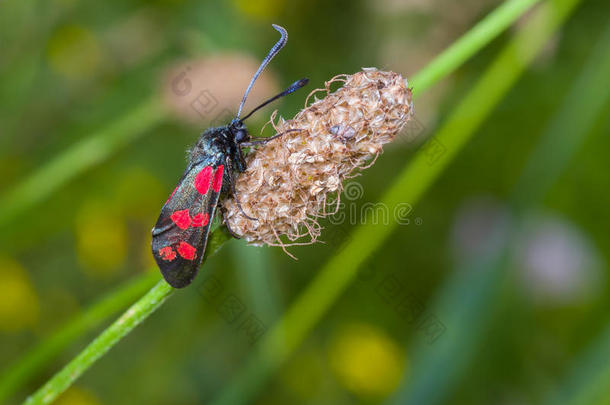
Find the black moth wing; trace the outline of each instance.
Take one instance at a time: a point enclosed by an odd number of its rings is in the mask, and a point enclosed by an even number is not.
[[[163,207],[159,218],[152,231],[152,252],[165,280],[173,287],[182,288],[190,284],[196,275],[201,264],[209,232],[221,192],[225,161],[216,159],[211,157],[207,159],[188,166],[176,188]]]

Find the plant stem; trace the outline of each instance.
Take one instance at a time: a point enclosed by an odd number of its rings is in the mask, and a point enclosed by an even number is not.
[[[160,279],[157,271],[150,271],[121,286],[85,311],[61,327],[53,334],[45,339],[16,363],[6,368],[0,379],[0,403],[2,402],[18,389],[34,374],[49,363],[55,355],[71,344],[76,339],[88,331],[96,327],[109,317],[124,309],[128,303],[133,302],[153,286]]]
[[[593,130],[610,98],[610,92],[599,90],[610,88],[610,24],[607,24],[580,74],[573,84],[554,120],[535,149],[516,188],[517,194],[514,199],[520,208],[536,199],[540,200],[560,176],[569,163],[587,140],[587,135],[593,135]],[[545,404],[584,405],[603,403],[608,395],[607,387],[610,383],[610,319],[606,318],[606,325],[572,365],[565,368],[565,376],[558,380],[556,388],[549,390]],[[554,153],[549,156],[548,151],[552,146]],[[538,188],[532,187],[537,180]]]
[[[123,315],[119,320],[124,319],[124,323],[117,326],[130,329],[119,335],[113,335],[117,339],[106,339],[98,343],[99,339],[118,323],[118,321],[108,328],[77,357],[58,373],[29,399],[33,403],[45,404],[48,397],[50,402],[60,394],[98,358],[106,352],[134,327],[143,320],[161,304],[151,298],[151,293],[163,283],[156,270],[137,279],[126,287],[121,288],[109,296],[77,318],[67,324],[49,339],[45,341],[13,367],[7,370],[4,378],[0,384],[0,400],[7,397],[50,360],[61,350],[87,330],[98,324],[118,310],[126,306],[155,283],[158,284],[128,310]],[[225,228],[215,228],[210,234],[203,262],[218,251],[225,242],[232,238]],[[37,394],[45,389],[48,393],[44,395]],[[135,307],[141,308],[141,311],[131,311]],[[81,357],[84,352],[90,353],[85,357]],[[99,351],[101,344],[104,348],[103,352]],[[72,379],[66,379],[65,375],[69,375]],[[156,308],[149,309],[152,305]]]
[[[526,67],[556,30],[573,10],[579,0],[557,0],[544,3],[520,30],[516,36],[499,54],[472,89],[452,112],[447,120],[432,139],[444,147],[446,152],[441,159],[431,164],[427,153],[418,153],[398,177],[381,199],[381,204],[392,209],[403,201],[414,205],[448,165],[517,80]],[[391,221],[389,225],[372,222],[370,212],[365,221],[355,229],[345,246],[318,272],[315,278],[296,300],[283,317],[263,338],[255,351],[230,385],[212,403],[216,405],[232,405],[245,404],[256,395],[266,380],[300,344],[308,333],[355,278],[358,269],[374,251],[380,247],[398,225]]]
[[[125,115],[98,132],[82,140],[43,166],[11,190],[0,197],[0,226],[4,225],[13,218],[35,205],[82,172],[106,159],[119,148],[131,142],[165,119],[167,114],[162,102],[156,94],[128,111]],[[503,31],[528,9],[541,0],[512,0],[505,2],[472,28],[436,58],[424,69],[410,80],[415,92],[421,92],[452,72]]]
[[[413,88],[415,93],[420,93],[455,70],[512,24],[529,9],[541,0],[514,0],[504,2],[473,27],[460,38],[438,56],[421,71],[410,79],[409,83]]]
[[[486,237],[485,247],[480,249],[481,254],[456,266],[439,289],[432,312],[442,319],[447,331],[443,338],[432,346],[422,341],[409,351],[411,376],[396,394],[392,404],[419,404],[423,402],[432,405],[447,402],[467,374],[481,350],[493,322],[501,317],[500,309],[511,305],[505,299],[507,282],[515,264],[511,250],[519,243],[523,228],[525,212],[536,209],[552,187],[557,183],[568,163],[580,150],[601,114],[610,94],[597,89],[610,87],[610,31],[606,31],[593,50],[581,74],[571,83],[571,87],[562,104],[553,115],[523,168],[520,181],[514,187],[509,200],[512,211],[506,227],[495,228],[497,232]],[[597,378],[608,379],[610,345],[603,343],[585,370],[572,367],[583,392],[596,391],[597,387],[606,387]],[[556,389],[548,390],[552,395],[548,404],[557,404],[568,401],[574,385],[562,382]],[[603,398],[604,388],[595,392]],[[598,376],[593,374],[597,371],[602,371]],[[602,338],[607,342],[607,334]]]
[[[54,400],[67,388],[93,363],[152,313],[173,293],[174,289],[163,280],[160,280],[148,293],[134,304],[117,320],[111,325],[90,344],[75,358],[42,387],[31,396],[23,403],[29,405],[38,404],[49,404]]]
[[[266,336],[259,352],[265,361],[256,380],[263,380],[271,369],[269,365],[277,365],[303,338],[307,332],[349,283],[357,268],[373,249],[380,245],[394,227],[374,227],[374,231],[370,233],[372,225],[368,222],[356,229],[350,244],[327,264],[313,283],[301,296],[277,326]],[[27,400],[26,404],[47,404],[60,394],[94,362],[151,313],[159,307],[172,291],[168,285],[160,282],[104,332],[62,370]],[[412,80],[418,92],[424,91],[441,78],[449,74],[524,13],[536,0],[509,0],[479,23],[417,75]],[[407,200],[414,202],[434,180],[476,128],[476,124],[459,134],[457,139],[449,140],[455,148],[442,164],[431,170],[427,164],[423,170],[431,172],[422,179],[416,179],[422,173],[422,154],[418,155],[413,162],[384,197],[385,202],[393,206],[398,201],[404,201],[404,195],[411,196]],[[419,190],[413,189],[417,185],[407,183],[417,183],[421,180],[424,184]],[[492,109],[490,105],[481,118]],[[241,390],[236,390],[235,395],[239,396]],[[248,390],[241,392],[247,396]],[[261,362],[253,361],[254,365]]]

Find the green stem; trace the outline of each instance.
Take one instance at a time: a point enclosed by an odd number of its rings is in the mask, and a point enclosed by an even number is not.
[[[347,285],[357,267],[370,252],[369,248],[378,246],[394,227],[387,227],[387,231],[380,231],[378,226],[373,233],[373,240],[366,241],[371,235],[367,234],[370,224],[366,223],[356,230],[351,244],[328,263],[314,282],[304,293],[279,325],[265,337],[260,353],[265,353],[268,359],[276,358],[275,365],[291,351]],[[449,74],[512,23],[538,0],[509,0],[479,23],[411,80],[417,88],[418,94],[428,88],[441,78]],[[64,390],[98,358],[161,304],[160,296],[167,297],[171,291],[164,291],[160,283],[129,310],[61,371],[57,374],[28,400],[28,404],[47,403],[58,396]],[[385,197],[386,202],[402,196],[400,189],[405,181],[409,182],[423,170],[416,157],[412,170],[406,172]],[[427,177],[427,184],[431,183],[445,165],[437,165],[437,170]],[[414,201],[419,195],[415,190],[409,190],[412,194],[410,201]],[[33,176],[30,182],[35,185],[40,181],[40,177]],[[0,208],[7,201],[11,201],[11,197],[0,201]],[[25,192],[14,193],[19,197],[28,196]],[[72,176],[67,176],[65,171],[62,183]],[[10,216],[0,217],[0,224]],[[456,143],[454,153],[459,149],[460,143]],[[274,355],[273,351],[278,348],[284,348],[277,351],[278,355]],[[34,193],[35,200],[43,197]],[[330,283],[330,288],[325,288],[324,283]],[[304,316],[299,326],[299,316]],[[264,380],[266,373],[259,373]],[[308,310],[303,304],[311,305]],[[47,195],[52,189],[47,188]],[[26,191],[31,187],[23,187]],[[344,266],[344,270],[336,271]],[[132,310],[137,307],[139,312]],[[464,141],[467,135],[463,135]]]
[[[590,131],[604,106],[610,96],[610,92],[599,89],[610,89],[610,25],[608,25],[586,63],[582,72],[572,86],[560,110],[534,151],[531,159],[529,159],[521,176],[515,187],[513,203],[517,208],[521,207],[530,206],[535,202],[540,201],[568,164],[574,153],[579,149],[586,138],[587,131]]]
[[[173,293],[174,289],[162,279],[147,294],[134,304],[117,320],[111,325],[66,366],[23,403],[28,405],[39,404],[49,404],[59,396],[66,389],[92,364],[103,355],[122,338],[130,332],[160,306]]]
[[[166,110],[156,95],[133,108],[125,115],[102,130],[78,143],[36,171],[12,190],[0,197],[0,226],[38,203],[85,170],[106,159],[120,147],[129,143],[166,118]],[[503,31],[528,9],[541,0],[513,0],[505,2],[472,28],[457,41],[443,52],[410,81],[416,92],[421,92],[452,72]]]
[[[432,346],[421,341],[409,351],[410,376],[391,403],[404,405],[425,403],[432,405],[446,402],[455,391],[475,362],[493,322],[502,316],[501,311],[512,304],[505,301],[510,270],[514,269],[514,260],[511,256],[511,249],[517,244],[522,229],[525,212],[536,208],[561,177],[562,173],[590,135],[610,96],[609,92],[599,92],[598,89],[610,86],[610,29],[608,29],[591,53],[582,72],[573,82],[561,106],[554,114],[527,160],[519,181],[514,188],[509,199],[513,208],[509,228],[503,228],[494,236],[487,237],[485,247],[479,251],[487,253],[479,255],[455,268],[439,289],[432,312],[442,319],[447,331],[443,338]],[[599,403],[605,391],[597,388],[608,386],[597,378],[608,380],[610,344],[607,331],[585,368],[574,367],[576,382],[582,392],[601,394],[597,401],[572,403],[568,401],[574,385],[563,382],[556,389],[548,390],[553,394],[547,404],[569,403],[574,404]],[[470,325],[466,329],[459,325]]]
[[[63,392],[99,358],[103,355],[134,328],[152,313],[173,293],[174,289],[161,279],[151,290],[128,309],[120,318],[107,328],[75,358],[68,363],[64,368],[57,373],[42,387],[26,400],[24,404],[30,405],[35,404],[49,404]],[[217,252],[224,243],[232,238],[225,227],[221,227],[211,231],[203,261],[204,264],[209,257]],[[115,305],[120,304],[120,299],[128,298],[127,294],[116,298]]]
[[[446,152],[440,160],[431,165],[426,153],[418,153],[382,198],[380,202],[391,209],[403,201],[414,205],[448,165],[517,80],[526,67],[574,8],[578,0],[557,0],[544,3],[520,30],[514,39],[505,47],[469,93],[465,96],[433,138],[437,142],[444,147]],[[379,249],[397,226],[393,221],[388,225],[375,223],[369,214],[365,221],[353,232],[349,241],[321,270],[313,281],[296,300],[283,317],[264,337],[244,367],[238,374],[232,384],[222,391],[213,404],[243,404],[256,395],[266,380],[300,344],[308,333],[355,278],[357,270],[375,250]]]
[[[427,89],[432,85],[452,72],[466,61],[512,24],[529,9],[541,0],[514,0],[504,2],[439,55],[420,72],[411,78],[409,82],[413,87],[415,92],[421,92]]]
[[[535,150],[517,188],[518,192],[530,194],[534,189],[528,178],[536,178],[544,192],[535,191],[534,197],[542,196],[557,180],[592,132],[610,98],[610,92],[599,90],[610,88],[610,24],[607,25],[577,80],[573,84],[552,124]],[[610,384],[610,318],[605,318],[606,325],[603,329],[571,367],[566,367],[566,375],[558,381],[557,389],[549,390],[549,396],[543,404],[582,405],[601,404],[607,397]],[[527,196],[518,200],[521,206],[531,201],[531,197]],[[553,146],[553,156],[548,156],[549,145]]]
[[[443,320],[447,333],[433,347],[421,341],[410,350],[409,366],[412,371],[402,387],[396,394],[391,404],[441,404],[446,402],[464,380],[486,341],[492,324],[511,303],[506,301],[508,280],[515,264],[511,249],[518,244],[524,222],[524,212],[534,209],[541,203],[551,187],[556,184],[567,164],[580,149],[601,113],[609,93],[596,90],[610,86],[610,77],[607,73],[610,66],[609,31],[592,54],[580,76],[574,81],[560,108],[556,111],[529,157],[522,171],[521,178],[514,188],[509,199],[512,207],[509,226],[486,238],[485,247],[479,251],[487,252],[455,267],[438,291],[432,311]],[[606,352],[596,353],[594,366],[608,363],[600,360],[608,357]],[[549,390],[554,393],[565,388],[564,383],[559,390]],[[582,381],[595,381],[588,376]],[[592,386],[605,386],[596,382]],[[459,325],[470,325],[466,329]],[[565,397],[560,402],[566,404]]]
[[[0,379],[0,404],[26,382],[39,370],[44,367],[61,351],[67,347],[79,337],[88,331],[97,327],[109,317],[114,315],[141,296],[159,280],[159,274],[155,271],[143,274],[132,281],[125,284],[64,325],[56,332],[45,339],[16,363],[6,368]]]

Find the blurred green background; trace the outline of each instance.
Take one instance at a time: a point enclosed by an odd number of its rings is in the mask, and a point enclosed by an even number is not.
[[[600,0],[583,0],[432,186],[403,218],[391,237],[362,265],[356,278],[283,364],[267,378],[248,377],[258,389],[250,391],[237,382],[248,355],[350,235],[351,230],[419,149],[410,136],[430,137],[522,25],[527,23],[527,15],[451,75],[417,96],[416,120],[364,175],[351,180],[351,190],[337,219],[322,221],[324,244],[289,248],[297,262],[277,248],[247,246],[242,240],[231,240],[206,263],[192,287],[180,291],[76,382],[56,403],[67,405],[217,403],[231,393],[250,404],[327,404],[430,403],[463,404],[610,403],[610,292],[607,285],[610,218],[605,213],[610,197],[607,154],[610,149],[608,87],[591,85],[592,72],[607,67],[609,2]],[[373,66],[411,77],[501,2],[493,0],[373,0],[339,1],[235,0],[224,2],[174,0],[106,2],[75,0],[22,1],[0,0],[0,197],[8,195],[35,172],[41,177],[0,211],[0,370],[16,362],[29,350],[105,294],[146,271],[154,271],[149,231],[185,166],[185,151],[206,127],[223,123],[233,115],[251,75],[277,37],[271,22],[288,28],[289,42],[256,86],[248,107],[304,76],[311,79],[309,87],[276,104],[283,116],[290,117],[302,107],[307,93],[335,75]],[[94,337],[99,328],[81,336],[5,402],[17,403],[43,383]],[[82,145],[63,167],[44,166],[75,145]],[[257,135],[273,108],[266,109],[249,122],[250,131]],[[428,161],[431,168],[444,158],[444,152]],[[395,211],[388,210],[388,221],[396,221]]]

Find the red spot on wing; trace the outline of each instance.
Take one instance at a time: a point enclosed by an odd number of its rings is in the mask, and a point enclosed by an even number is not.
[[[197,190],[200,194],[206,194],[209,188],[212,175],[212,166],[206,166],[197,174],[194,180],[194,185]]]
[[[173,222],[180,228],[184,230],[188,228],[190,226],[191,222],[191,217],[190,217],[188,209],[184,209],[186,210],[182,210],[174,212],[170,217]]]
[[[193,227],[197,227],[206,226],[209,222],[209,216],[206,212],[204,216],[202,213],[199,213],[192,218],[193,222],[192,223]]]
[[[178,244],[177,250],[179,255],[183,258],[187,260],[193,260],[196,256],[196,250],[193,246],[186,242],[182,241]]]
[[[219,165],[215,171],[212,185],[213,189],[215,192],[219,192],[221,188],[222,184],[223,175],[224,169],[224,165]]]
[[[160,249],[159,249],[158,253],[161,258],[166,261],[171,261],[175,259],[176,257],[176,253],[170,246],[166,246]]]

